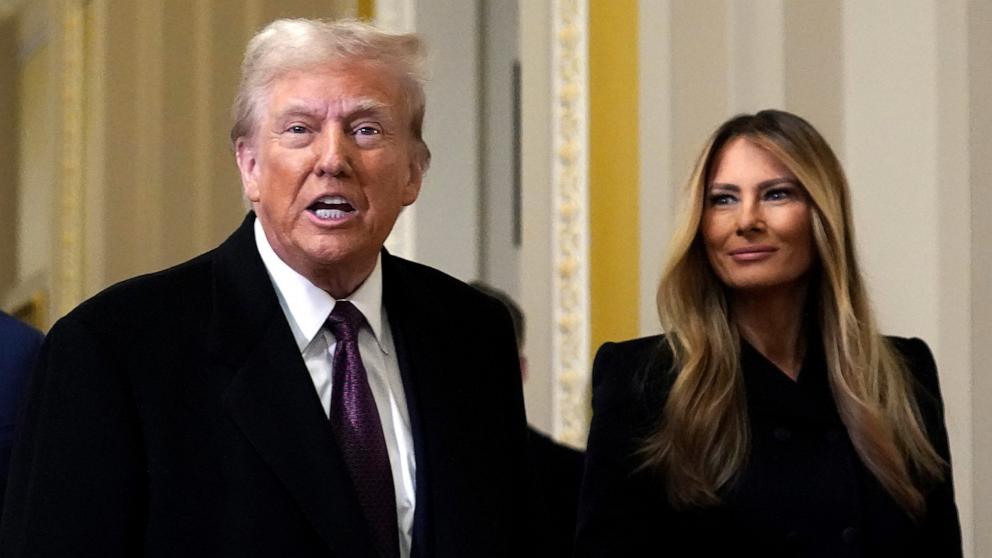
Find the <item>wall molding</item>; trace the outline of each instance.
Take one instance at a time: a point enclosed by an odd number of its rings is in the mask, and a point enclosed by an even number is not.
[[[589,411],[588,397],[589,373],[589,297],[588,138],[588,99],[587,0],[554,0],[552,11],[552,216],[552,411],[553,431],[557,438],[572,445],[584,445],[588,429]]]
[[[81,0],[71,0],[62,3],[60,34],[61,38],[61,161],[59,179],[58,234],[56,238],[56,251],[58,259],[53,301],[55,311],[53,320],[67,313],[82,300],[85,271],[84,247],[85,223],[85,205],[83,167],[85,80],[85,2]]]

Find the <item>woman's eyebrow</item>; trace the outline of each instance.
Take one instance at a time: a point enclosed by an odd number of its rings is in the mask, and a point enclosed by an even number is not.
[[[719,183],[715,182],[710,184],[709,189],[717,189],[738,192],[740,191],[740,187],[735,184],[729,183]]]
[[[771,179],[763,181],[758,184],[758,189],[762,191],[775,186],[786,183],[791,184],[796,184],[798,183],[796,179],[792,177],[779,177],[777,178]]]
[[[786,183],[793,184],[797,184],[797,179],[790,177],[776,177],[758,183],[757,187],[759,191],[762,191],[775,186]],[[742,189],[738,185],[731,183],[714,182],[710,184],[709,189],[717,189],[738,192]]]

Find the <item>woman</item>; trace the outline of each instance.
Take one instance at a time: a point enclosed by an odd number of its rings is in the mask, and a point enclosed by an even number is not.
[[[877,332],[856,258],[846,179],[833,151],[807,121],[786,112],[769,110],[733,118],[717,129],[700,156],[689,184],[689,201],[658,291],[659,313],[667,335],[602,346],[594,363],[593,415],[579,514],[576,553],[580,556],[918,556],[961,556],[960,530],[953,495],[947,437],[934,360],[924,341],[881,336]]]

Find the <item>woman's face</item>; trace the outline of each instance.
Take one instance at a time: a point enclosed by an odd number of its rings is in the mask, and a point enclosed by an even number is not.
[[[706,187],[704,209],[701,226],[702,236],[710,266],[729,289],[743,291],[803,285],[814,258],[814,247],[811,230],[809,201],[805,190],[785,166],[765,150],[746,138],[738,137],[728,142],[715,157],[711,181]]]

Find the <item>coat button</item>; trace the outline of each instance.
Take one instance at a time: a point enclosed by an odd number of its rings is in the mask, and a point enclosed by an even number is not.
[[[774,438],[780,442],[788,442],[792,439],[792,434],[790,430],[784,427],[778,427],[774,429],[773,434]]]
[[[860,530],[856,527],[847,527],[842,531],[841,536],[842,540],[847,544],[851,545],[856,543],[860,537]]]

